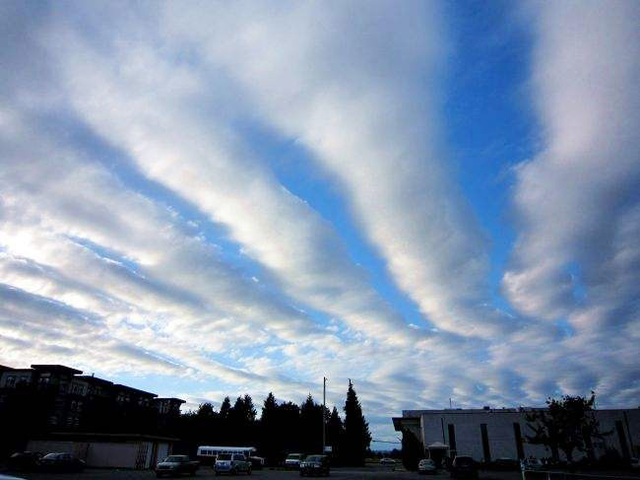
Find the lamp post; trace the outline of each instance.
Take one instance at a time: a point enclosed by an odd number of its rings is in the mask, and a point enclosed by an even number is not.
[[[326,377],[323,377],[323,406],[322,410],[323,428],[323,439],[322,444],[323,442],[322,454],[326,453],[325,452],[326,446]]]

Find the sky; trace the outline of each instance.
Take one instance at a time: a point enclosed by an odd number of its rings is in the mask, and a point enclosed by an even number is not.
[[[183,397],[187,408],[249,393],[258,407],[271,390],[280,401],[322,398],[322,378],[328,377],[327,403],[342,408],[349,379],[353,381],[375,440],[396,441],[391,419],[405,409],[541,406],[548,396],[597,394],[598,407],[638,407],[640,400],[640,5],[635,1],[482,2],[354,1],[177,2],[11,1],[0,2],[0,364],[16,367],[55,362],[166,396]]]

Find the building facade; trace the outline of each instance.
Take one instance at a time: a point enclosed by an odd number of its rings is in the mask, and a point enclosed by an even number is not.
[[[156,463],[171,454],[175,438],[148,435],[126,434],[59,433],[57,433],[42,439],[31,439],[27,445],[27,450],[42,452],[57,452],[72,453],[85,461],[88,467],[101,468],[149,469],[154,467]]]
[[[134,434],[170,437],[180,416],[180,405],[185,401],[175,398],[159,398],[156,394],[113,382],[90,375],[83,375],[82,371],[62,365],[47,365],[35,364],[28,368],[13,368],[0,365],[0,429],[8,435],[0,436],[0,456],[25,449],[28,442],[37,438],[44,441],[61,434],[111,434],[111,443],[117,438],[129,438]],[[163,451],[164,447],[150,445],[149,458],[155,458],[157,450]],[[118,447],[122,451],[132,452],[132,442],[128,441],[128,447]]]
[[[420,441],[427,457],[437,454],[452,458],[456,455],[468,455],[481,462],[488,462],[500,458],[521,459],[530,457],[543,458],[551,457],[552,453],[545,447],[527,442],[527,436],[533,435],[526,418],[535,408],[515,408],[493,409],[486,407],[481,409],[409,410],[403,411],[402,417],[393,418],[395,430],[401,432],[410,432]],[[594,416],[599,423],[601,432],[610,432],[601,439],[594,439],[589,452],[585,453],[598,458],[608,451],[614,450],[625,459],[640,454],[640,408],[635,409],[616,409],[594,410]],[[583,455],[577,452],[576,459]]]

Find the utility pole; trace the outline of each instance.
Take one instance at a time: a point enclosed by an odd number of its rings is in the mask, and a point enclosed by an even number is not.
[[[322,454],[325,454],[326,440],[326,377],[323,377],[323,407],[322,411],[323,427],[323,443]]]

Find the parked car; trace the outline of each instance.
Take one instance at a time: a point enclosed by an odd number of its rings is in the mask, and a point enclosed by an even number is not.
[[[254,470],[262,470],[265,464],[265,459],[262,457],[255,456],[251,456],[250,455],[249,460],[251,463],[253,471]]]
[[[637,457],[632,457],[630,460],[630,465],[631,469],[636,470],[640,470],[640,459],[636,458]]]
[[[251,476],[252,470],[252,465],[251,463],[244,454],[240,454],[220,453],[217,457],[214,467],[216,476],[225,473],[235,475],[242,473],[246,473]]]
[[[310,455],[303,460],[300,464],[300,476],[309,475],[330,475],[330,471],[329,458],[325,455]]]
[[[529,457],[531,458],[520,460],[520,466],[522,471],[537,471],[544,470],[544,466],[543,462],[539,459],[533,457]]]
[[[22,452],[16,452],[10,456],[7,462],[7,467],[11,470],[36,470],[40,465],[40,461],[43,455],[39,452],[35,452],[26,451]]]
[[[385,465],[394,465],[396,464],[396,460],[393,460],[395,459],[385,457],[380,459],[379,463]]]
[[[53,471],[78,472],[84,470],[85,466],[85,462],[73,454],[60,452],[61,453],[49,453],[40,459],[40,467],[46,471]]]
[[[300,453],[292,453],[287,456],[287,457],[284,464],[286,468],[293,468],[298,469],[300,466],[301,461],[303,461],[305,457],[305,455]]]
[[[504,471],[516,471],[520,469],[520,465],[518,460],[506,457],[502,457],[495,460],[492,466],[495,470]]]
[[[159,478],[164,475],[179,475],[184,474],[195,475],[199,467],[199,461],[191,461],[187,455],[170,455],[156,465],[155,472],[157,477]]]
[[[450,475],[451,478],[465,478],[478,479],[478,467],[476,463],[471,456],[456,456],[451,464]]]
[[[0,480],[27,480],[19,477],[17,477],[4,475],[0,474]]]
[[[423,474],[436,474],[437,472],[437,468],[435,462],[431,459],[421,459],[418,465],[418,473]]]

